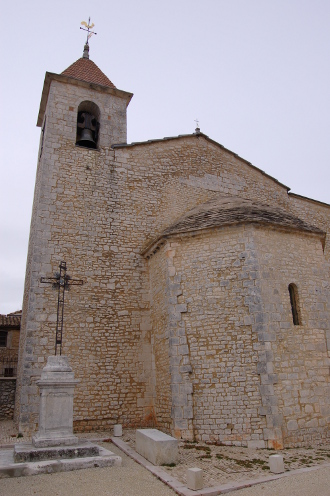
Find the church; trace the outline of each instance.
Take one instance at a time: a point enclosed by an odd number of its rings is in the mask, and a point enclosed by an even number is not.
[[[49,356],[54,354],[56,343],[67,357],[79,382],[74,397],[74,427],[76,431],[105,430],[120,422],[126,428],[152,426],[181,439],[263,448],[279,448],[325,442],[330,436],[330,245],[330,205],[290,193],[289,188],[196,129],[193,134],[127,144],[127,109],[133,94],[118,89],[89,57],[89,47],[86,43],[82,57],[60,74],[46,73],[37,123],[41,131],[24,292],[15,416],[21,432],[32,433],[38,429],[39,393],[37,382]],[[63,261],[72,280],[82,281],[66,290],[63,333],[58,340],[57,291],[49,284],[42,284],[42,278],[56,278]]]

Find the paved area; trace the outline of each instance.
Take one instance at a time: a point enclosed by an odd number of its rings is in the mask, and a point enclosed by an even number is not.
[[[305,468],[317,466],[330,463],[330,446],[318,446],[311,448],[299,448],[282,450],[277,452],[273,450],[261,449],[249,449],[241,447],[207,445],[203,443],[180,442],[179,445],[179,463],[173,467],[162,467],[169,475],[175,478],[182,483],[186,485],[186,472],[187,468],[196,467],[203,469],[204,475],[204,483],[206,487],[215,487],[222,484],[235,483],[252,479],[256,479],[272,475],[269,469],[269,456],[278,453],[283,456],[286,471],[290,471]],[[135,450],[135,430],[125,430],[122,439]]]
[[[83,434],[83,437],[95,440],[110,439],[100,445],[122,457],[122,467],[85,469],[67,473],[60,473],[5,479],[0,480],[0,496],[32,495],[91,496],[95,495],[124,496],[175,495],[174,491],[159,480],[142,465],[138,464],[110,442],[111,432]],[[185,472],[187,467],[198,466],[205,471],[205,485],[208,489],[197,493],[187,490],[180,494],[210,495],[223,494],[233,490],[234,486],[253,483],[257,479],[271,476],[266,462],[273,451],[265,450],[249,450],[241,448],[218,446],[208,446],[202,443],[180,443],[180,463],[174,467],[154,467],[154,473],[166,480],[175,480],[179,483],[175,487],[183,492],[185,484]],[[312,449],[285,450],[281,452],[286,460],[286,473],[277,480],[259,483],[250,488],[235,490],[234,494],[238,496],[330,496],[330,446],[320,446]],[[26,442],[28,438],[18,437],[12,422],[1,422],[0,423],[0,446],[8,445],[18,442]],[[134,449],[134,431],[125,431],[122,440],[126,440],[127,449]],[[291,471],[298,468],[300,472],[293,475]]]
[[[291,475],[278,480],[257,485],[245,489],[239,490],[232,494],[236,496],[330,496],[330,466],[297,475]]]
[[[111,445],[111,450],[122,457],[122,467],[86,469],[70,472],[5,479],[0,479],[0,496],[6,496],[124,496],[174,496],[175,492],[169,488],[143,467],[132,460],[124,454],[115,446]],[[105,444],[109,449],[109,443]]]

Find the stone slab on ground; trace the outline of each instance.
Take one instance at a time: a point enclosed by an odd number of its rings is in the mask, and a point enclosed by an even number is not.
[[[121,466],[122,461],[121,457],[102,447],[99,447],[99,456],[87,456],[89,457],[63,459],[49,460],[34,462],[15,463],[14,458],[14,453],[13,449],[6,449],[0,450],[0,478],[15,477],[43,474],[47,473],[64,472],[88,468],[105,467],[117,467]]]
[[[47,460],[89,457],[99,456],[99,446],[98,446],[87,441],[81,441],[79,444],[71,446],[57,446],[41,448],[36,448],[32,443],[22,443],[14,445],[14,459],[15,463],[34,462]]]
[[[178,463],[179,458],[178,449],[178,440],[156,429],[138,429],[136,432],[136,451],[149,461],[155,465],[174,464]]]

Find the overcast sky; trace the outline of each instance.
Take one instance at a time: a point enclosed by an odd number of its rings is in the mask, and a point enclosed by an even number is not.
[[[144,140],[194,132],[196,117],[200,122],[201,131],[291,188],[293,192],[330,204],[330,97],[330,0],[144,0],[98,1],[72,0],[48,2],[44,0],[1,1],[1,143],[1,174],[0,313],[8,313],[21,308],[28,240],[40,131],[36,124],[45,71],[60,73],[82,55],[85,33],[79,30],[81,21],[91,18],[97,33],[90,41],[90,57],[119,89],[135,93],[128,109],[128,142]]]

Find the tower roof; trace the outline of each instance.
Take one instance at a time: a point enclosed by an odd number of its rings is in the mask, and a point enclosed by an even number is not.
[[[93,83],[112,88],[116,88],[115,86],[103,72],[99,68],[95,63],[87,58],[84,57],[80,58],[61,73],[63,75],[67,76],[83,81],[90,83]]]

